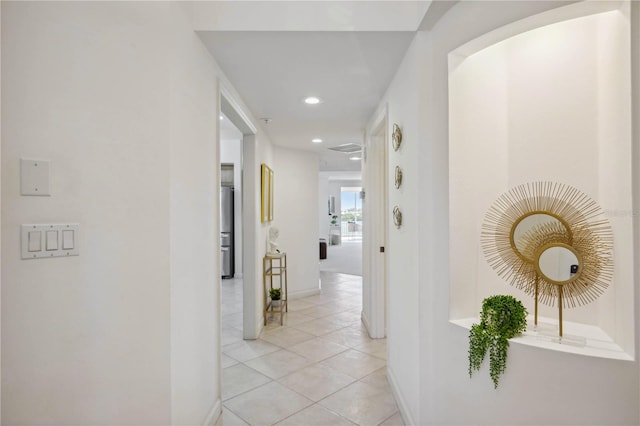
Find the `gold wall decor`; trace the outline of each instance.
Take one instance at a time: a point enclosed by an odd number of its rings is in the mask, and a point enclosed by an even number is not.
[[[261,165],[261,222],[263,223],[268,222],[273,220],[273,183],[274,175],[273,170],[263,163]]]
[[[274,172],[273,170],[269,168],[269,200],[268,219],[269,221],[273,221],[274,215]]]
[[[395,185],[396,189],[399,189],[402,184],[403,178],[403,174],[402,169],[398,166],[396,166],[395,169]]]
[[[402,225],[402,213],[399,207],[395,206],[393,210],[393,220],[396,227],[398,230]]]
[[[394,123],[393,125],[392,140],[392,144],[394,151],[398,151],[401,145],[402,141],[402,132],[400,128],[397,124]]]
[[[577,189],[567,185],[550,182],[534,182],[517,186],[500,196],[487,212],[482,228],[481,243],[484,254],[488,262],[497,273],[508,282],[533,297],[535,302],[534,325],[538,323],[538,302],[554,307],[557,300],[559,321],[559,336],[563,336],[562,307],[573,307],[588,304],[601,295],[613,280],[613,234],[608,221],[597,203]]]

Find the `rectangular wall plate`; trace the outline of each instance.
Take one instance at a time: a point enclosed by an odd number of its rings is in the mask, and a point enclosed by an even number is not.
[[[79,256],[79,250],[78,244],[79,236],[79,224],[75,223],[68,224],[25,224],[21,225],[21,259],[32,259],[73,256]]]
[[[21,195],[26,196],[50,196],[50,181],[49,160],[27,159],[22,158],[20,161],[20,175]]]

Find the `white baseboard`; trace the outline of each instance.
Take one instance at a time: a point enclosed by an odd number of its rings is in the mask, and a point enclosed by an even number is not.
[[[307,297],[321,294],[321,292],[320,288],[313,288],[315,289],[297,291],[293,292],[288,292],[288,295],[289,299],[295,299]]]
[[[417,424],[414,418],[413,419],[406,403],[406,401],[399,389],[397,384],[397,380],[387,364],[387,377],[393,394],[397,403],[399,411],[405,425],[415,425]]]
[[[212,407],[203,424],[203,426],[214,426],[218,419],[221,414],[221,401],[219,398],[214,404]]]
[[[264,328],[264,318],[261,314],[258,318],[258,320],[256,323],[256,336],[249,340],[254,340],[260,337],[260,333],[262,333],[262,329]],[[246,337],[245,340],[247,340]]]
[[[370,324],[368,318],[363,310],[362,312],[361,310],[361,320],[365,327],[369,336],[371,335],[370,330]]]

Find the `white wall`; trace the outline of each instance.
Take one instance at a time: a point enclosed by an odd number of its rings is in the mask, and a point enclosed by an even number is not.
[[[421,219],[417,206],[419,195],[417,176],[419,168],[417,155],[419,147],[420,135],[419,93],[416,89],[419,76],[419,43],[414,39],[381,103],[381,108],[388,104],[387,148],[386,153],[388,168],[386,185],[389,189],[387,203],[387,222],[388,232],[385,252],[388,264],[386,284],[387,288],[387,305],[388,375],[395,388],[396,395],[410,415],[405,421],[409,424],[416,424],[419,407],[419,377],[416,373],[419,363],[419,334],[416,326],[419,322],[418,287],[418,261],[414,261],[418,252],[418,235]],[[391,133],[394,123],[402,128],[403,140],[400,148],[396,153],[391,146]],[[403,225],[399,230],[394,226],[392,212],[394,206],[399,206],[403,215]],[[396,164],[403,169],[403,185],[397,190],[394,185]],[[362,169],[371,166],[365,161]],[[365,188],[366,193],[375,188]],[[363,170],[363,177],[367,173]]]
[[[2,319],[1,310],[1,290],[0,292],[0,342],[2,341],[2,337],[1,317]],[[1,393],[2,386],[0,385],[0,422],[1,424],[2,414],[2,391]],[[2,11],[2,7],[0,5],[0,47],[1,45]],[[2,181],[2,173],[1,148],[0,151],[0,188]],[[1,244],[0,245],[0,272],[2,269],[2,259],[1,255],[2,251]],[[1,134],[1,123],[2,119],[1,106],[1,101],[0,104],[0,136]],[[0,82],[2,81],[1,74],[1,68],[2,70],[1,61],[1,53],[0,55]],[[2,241],[2,228],[0,225],[0,241]],[[2,197],[0,197],[0,211],[2,211]],[[2,287],[2,278],[0,273],[0,290]],[[0,366],[2,363],[2,355],[0,349]],[[0,371],[0,383],[2,383],[2,379],[1,368]],[[0,100],[2,95],[1,83],[0,86]]]
[[[329,244],[329,231],[330,215],[328,214],[329,188],[329,176],[321,173],[320,171],[318,181],[318,232],[319,238],[324,238]]]
[[[543,11],[567,4],[560,2],[507,1],[503,2],[460,2],[453,6],[431,32],[418,33],[385,97],[389,104],[389,122],[401,124],[404,134],[403,149],[416,149],[390,156],[389,171],[398,163],[404,168],[405,193],[390,190],[390,210],[395,202],[402,207],[406,229],[413,231],[411,237],[396,231],[389,217],[389,264],[388,369],[405,420],[412,424],[549,424],[639,424],[638,403],[639,398],[638,361],[614,361],[534,348],[517,344],[511,345],[507,370],[497,390],[492,389],[487,366],[470,380],[467,373],[468,331],[449,323],[449,264],[451,260],[449,246],[449,179],[448,54],[457,47],[496,28]],[[638,307],[638,295],[634,294],[634,302]],[[415,271],[406,265],[417,265]]]
[[[179,6],[164,3],[52,3],[3,2],[2,157],[2,294],[2,422],[6,424],[202,424],[219,401],[217,283],[218,271],[215,261],[217,176],[216,138],[217,97],[215,64],[189,29]],[[79,257],[20,261],[19,224],[55,222],[80,222]],[[51,159],[52,197],[21,197],[18,192],[18,158],[25,156]]]
[[[220,325],[219,270],[219,165],[217,141],[219,112],[217,68],[209,53],[190,27],[182,6],[172,3],[169,9],[172,18],[171,49],[173,83],[170,101],[170,228],[171,246],[170,250],[171,306],[171,424],[203,424],[205,420],[210,421],[218,414],[220,393],[218,379],[220,362],[218,332]]]
[[[261,164],[273,165],[273,148],[269,140],[261,133],[243,137],[244,196],[243,201],[243,224],[245,234],[252,236],[252,245],[244,244],[243,249],[244,275],[243,279],[244,287],[244,318],[243,330],[245,339],[257,339],[264,325],[263,306],[264,295],[263,282],[263,258],[266,253],[266,243],[270,222],[261,223]],[[275,194],[278,194],[279,189],[275,189]],[[278,217],[275,210],[274,217]],[[281,178],[276,177],[276,182]]]
[[[234,236],[235,274],[234,276],[238,278],[242,277],[242,267],[243,269],[242,256],[243,251],[242,244],[243,235],[242,232],[242,198],[243,194],[242,175],[242,140],[228,140],[222,139],[220,142],[220,158],[221,163],[234,164]]]
[[[316,230],[319,219],[317,206],[318,196],[318,157],[316,153],[275,147],[273,153],[273,167],[275,179],[274,189],[275,199],[274,220],[270,225],[278,228],[280,232],[278,242],[280,250],[287,253],[288,277],[288,293],[290,298],[303,297],[319,293],[319,249],[318,236]]]

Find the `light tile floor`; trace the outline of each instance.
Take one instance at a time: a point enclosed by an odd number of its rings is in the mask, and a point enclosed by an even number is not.
[[[238,279],[222,280],[222,386],[223,414],[215,425],[278,425],[299,426],[366,425],[398,426],[403,424],[386,377],[386,339],[369,339],[360,319],[362,292],[362,279],[358,276],[329,272],[321,272],[322,294],[301,299],[292,299],[282,327],[279,323],[279,315],[269,316],[267,325],[257,341],[242,340],[242,281]]]

